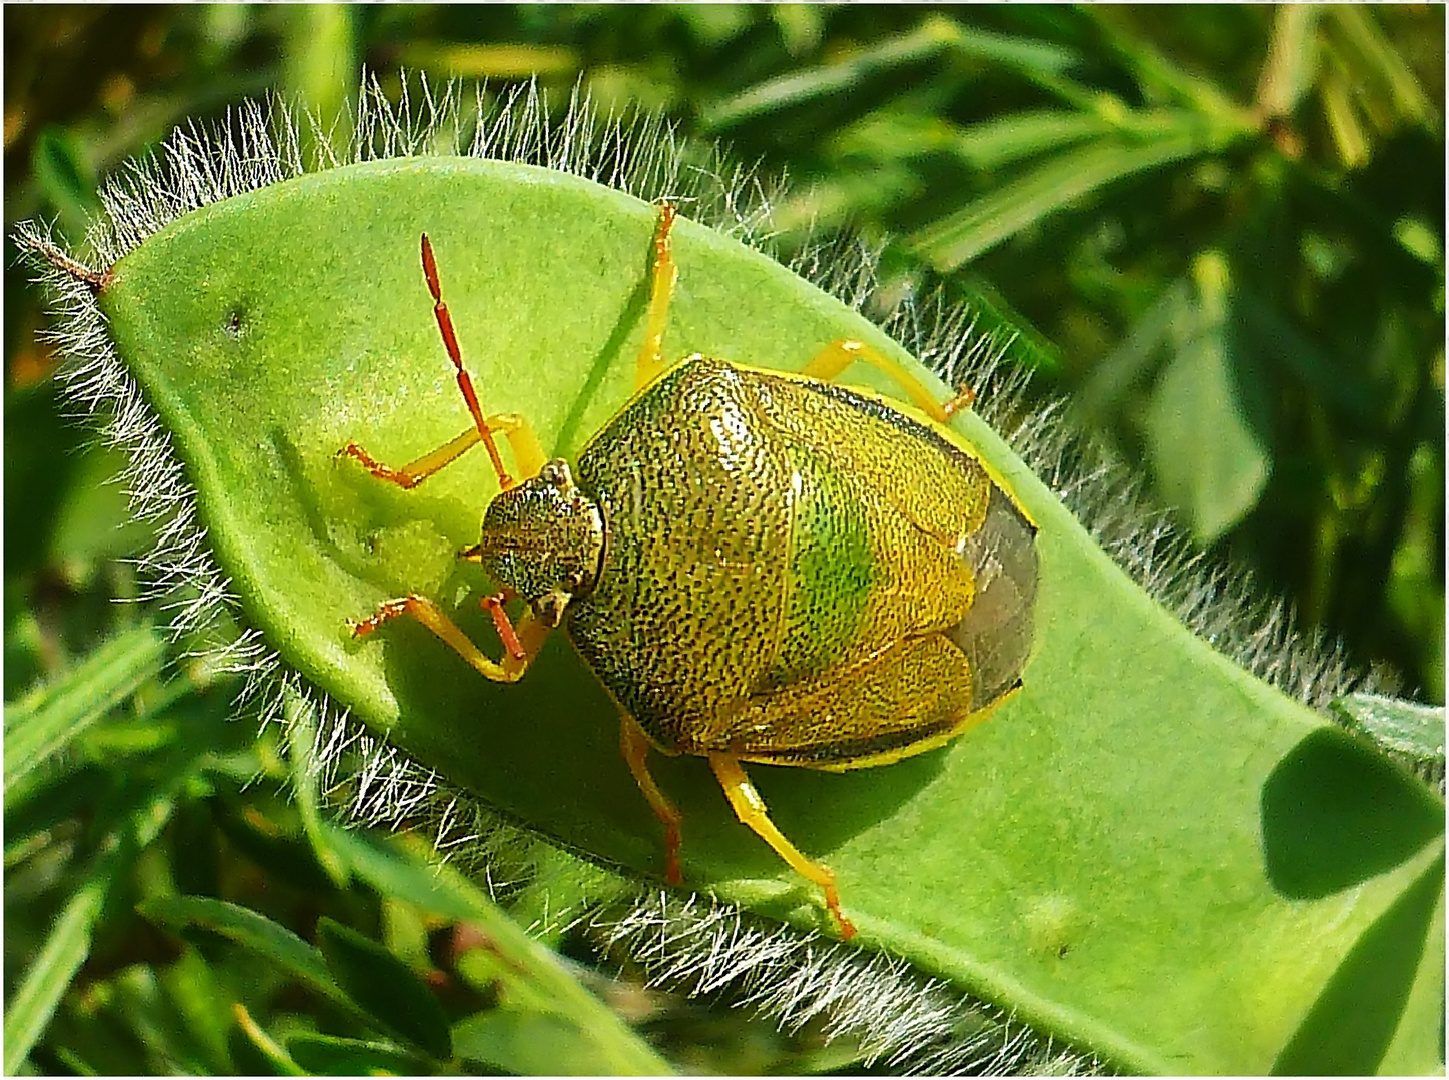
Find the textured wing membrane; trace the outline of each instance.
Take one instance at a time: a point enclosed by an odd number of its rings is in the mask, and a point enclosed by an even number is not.
[[[974,678],[972,708],[985,708],[1019,685],[1021,673],[1029,657],[1034,637],[1034,615],[1038,581],[1038,561],[1034,540],[1035,528],[1011,499],[998,488],[993,488],[985,519],[980,529],[969,537],[962,555],[975,571],[977,590],[975,601],[950,636],[968,658]]]

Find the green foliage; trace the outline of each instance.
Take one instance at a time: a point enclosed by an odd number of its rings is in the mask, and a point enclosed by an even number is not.
[[[269,740],[246,750],[252,732],[223,721],[225,695],[213,694],[211,714],[182,729],[165,710],[149,710],[137,720],[111,713],[86,730],[71,726],[68,739],[32,768],[44,778],[6,788],[7,900],[14,905],[7,946],[43,939],[7,1000],[5,1027],[8,1072],[25,1062],[60,1071],[159,1072],[176,1070],[355,1073],[361,1063],[422,1074],[457,1068],[449,1028],[457,1022],[468,1034],[460,1057],[487,1065],[510,1061],[509,1037],[498,1045],[480,1033],[494,1018],[505,1028],[541,1017],[569,1037],[554,1057],[549,1043],[530,1058],[541,1071],[660,1074],[670,1067],[473,886],[419,852],[322,825],[320,838],[342,881],[331,881],[308,843],[299,808],[242,793],[256,773],[282,775]],[[100,699],[126,701],[136,668],[115,661],[125,645],[149,659],[156,638],[148,629],[121,638],[98,651],[112,663],[86,662],[47,693],[30,716],[43,716],[84,690]],[[371,936],[407,917],[422,932],[425,952],[413,955]],[[127,747],[128,757],[98,765],[84,761],[86,739],[131,728],[131,740],[102,739],[106,748]],[[439,968],[426,949],[450,936],[457,942]],[[51,924],[42,898],[74,889]],[[310,944],[278,920],[309,927]],[[480,951],[497,961],[480,966],[473,955]],[[151,738],[133,737],[148,718]],[[148,935],[137,916],[165,932]],[[244,895],[255,908],[222,898]]]
[[[335,453],[352,438],[384,460],[404,461],[448,440],[468,419],[444,368],[413,249],[420,231],[433,235],[451,313],[485,409],[528,416],[548,452],[570,454],[629,397],[655,215],[652,207],[600,186],[537,168],[455,160],[369,163],[297,180],[202,209],[122,258],[100,300],[117,348],[195,471],[211,544],[234,575],[250,617],[308,680],[393,744],[505,812],[569,846],[646,875],[658,874],[660,832],[617,752],[617,707],[557,638],[516,686],[486,682],[418,626],[402,622],[361,643],[347,640],[346,622],[396,594],[437,595],[466,630],[498,653],[476,601],[452,602],[460,587],[488,591],[455,556],[471,543],[497,480],[482,463],[452,467],[412,493],[383,485]],[[1036,648],[1025,686],[981,728],[936,754],[846,776],[761,768],[757,780],[786,833],[830,862],[861,938],[1000,1003],[1034,1026],[1138,1070],[1263,1071],[1291,1037],[1334,966],[1423,871],[1442,811],[1437,800],[1192,638],[1111,563],[1066,510],[975,415],[956,422],[1038,521],[1042,579]],[[681,282],[664,341],[670,355],[697,351],[760,366],[797,367],[824,342],[857,336],[891,349],[878,330],[768,259],[686,221],[674,233]],[[654,769],[685,815],[684,869],[689,882],[766,914],[823,926],[816,896],[735,820],[701,760],[679,757]],[[1414,908],[1394,940],[1403,994],[1375,1013],[1374,1035],[1420,1039],[1423,1019],[1401,1013],[1434,913]],[[384,961],[360,941],[322,926],[320,942],[335,980],[350,992]],[[444,1058],[421,1034],[423,996],[403,978],[370,978],[397,1010],[389,1025]],[[1294,805],[1305,790],[1373,786],[1372,802]],[[1233,905],[1215,905],[1190,886],[1207,865]],[[1240,1000],[1263,985],[1276,992],[1244,1017]],[[1371,1004],[1348,995],[1337,1006],[1362,1015]],[[1231,1044],[1200,1036],[1203,1028],[1235,1032]],[[1136,974],[1135,993],[1119,987],[1126,965]],[[1259,935],[1264,924],[1280,925],[1269,949]],[[329,263],[309,265],[308,254],[326,247]],[[1356,830],[1374,855],[1343,840]]]
[[[1067,392],[1087,422],[1152,477],[1197,535],[1216,542],[1367,662],[1384,662],[1435,701],[1443,696],[1443,133],[1442,8],[955,9],[775,6],[280,9],[206,4],[192,8],[15,8],[6,15],[6,223],[42,214],[78,238],[98,177],[190,116],[215,116],[244,95],[284,86],[329,113],[352,87],[358,62],[498,81],[538,72],[557,103],[579,76],[599,101],[653,105],[796,178],[780,222],[856,222],[872,236],[902,236],[884,255],[888,278],[941,281],[949,295],[980,300],[1032,343],[1042,392]],[[111,603],[136,594],[126,558],[146,549],[147,530],[125,523],[115,458],[57,419],[37,310],[6,240],[6,1065],[70,1072],[431,1072],[443,1064],[261,954],[207,934],[181,941],[135,914],[184,896],[236,904],[313,948],[322,915],[384,946],[428,983],[450,1022],[456,1068],[551,1072],[624,1071],[623,1053],[645,1071],[665,1068],[556,964],[540,999],[496,985],[512,968],[470,943],[479,907],[438,909],[401,886],[418,858],[363,860],[323,820],[305,761],[223,718],[234,686],[187,661],[169,682],[152,672],[145,647],[120,664],[105,650],[148,640],[145,610]],[[1420,1048],[1384,1044],[1387,1014],[1442,1014],[1442,991],[1375,964],[1421,931],[1443,868],[1426,863],[1360,939],[1363,945],[1331,978],[1278,1068],[1308,1070],[1328,1055],[1355,1069],[1414,1069]],[[850,1066],[851,1048],[820,1051],[815,1032],[793,1037],[590,977],[680,1063],[702,1072],[809,1071]],[[1304,749],[1306,774],[1375,793],[1359,773],[1332,773],[1337,744]],[[1046,904],[1027,923],[1046,942],[1072,921]],[[508,897],[525,925],[544,909],[538,892]],[[1421,760],[1423,724],[1386,719]],[[1314,880],[1291,841],[1277,872]],[[591,958],[577,934],[553,932],[556,946]],[[1235,432],[1209,456],[1195,431]],[[578,1034],[597,1025],[618,1035],[611,1049]],[[1012,806],[989,818],[1005,832],[1020,827]],[[1372,869],[1373,830],[1352,849]],[[13,723],[32,748],[14,759]],[[283,783],[300,791],[296,804],[272,796]],[[81,705],[57,706],[83,681]]]
[[[1387,749],[1427,775],[1442,780],[1445,768],[1445,711],[1379,695],[1359,693],[1349,695],[1333,704],[1350,729],[1360,731],[1373,742]]]
[[[73,673],[61,693],[37,694],[5,711],[5,790],[12,797],[46,759],[74,740],[137,690],[144,681],[159,674],[164,658],[164,641],[151,627],[143,626],[126,632],[97,648]]]

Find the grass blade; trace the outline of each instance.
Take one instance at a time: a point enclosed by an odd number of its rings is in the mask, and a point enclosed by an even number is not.
[[[451,868],[375,841],[359,833],[332,830],[331,846],[345,858],[355,873],[384,894],[404,899],[426,910],[470,923],[484,931],[492,953],[500,962],[494,968],[507,1000],[555,1003],[553,1023],[571,1028],[572,1038],[604,1072],[619,1075],[664,1075],[674,1070],[610,1010],[566,971],[549,951],[531,938],[478,887]]]
[[[907,237],[908,246],[941,271],[952,271],[999,243],[1080,198],[1124,177],[1201,153],[1213,144],[1205,133],[1183,130],[1137,145],[1115,139],[1103,140],[1053,158],[1002,188],[977,200]]]
[[[14,1075],[44,1031],[75,974],[89,953],[93,932],[109,889],[112,865],[111,859],[103,859],[62,910],[41,951],[8,1001],[4,1019],[4,1073]]]
[[[701,124],[707,132],[731,127],[758,116],[851,91],[872,75],[948,53],[990,63],[998,63],[1046,78],[1058,76],[1078,61],[1074,53],[1053,44],[965,27],[941,14],[927,16],[915,29],[860,50],[834,63],[771,79],[708,108],[701,114]]]
[[[151,899],[138,906],[139,913],[148,920],[176,934],[191,926],[208,930],[268,959],[306,986],[355,1012],[356,1008],[333,980],[321,952],[284,927],[251,910],[229,902],[204,897],[168,896]]]
[[[27,776],[36,767],[63,748],[161,670],[165,656],[165,639],[154,628],[143,626],[128,630],[102,645],[74,669],[32,699],[5,710],[4,784],[7,789]]]
[[[715,131],[730,127],[756,116],[800,105],[846,91],[874,73],[926,59],[938,54],[959,37],[959,29],[948,18],[933,17],[911,32],[888,39],[838,62],[772,79],[713,105],[702,113],[700,120],[704,130]]]

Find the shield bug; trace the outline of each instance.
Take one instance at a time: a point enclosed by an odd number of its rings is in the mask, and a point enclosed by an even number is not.
[[[403,614],[417,619],[491,681],[521,679],[552,628],[562,629],[620,706],[622,756],[665,833],[665,877],[679,883],[680,813],[648,772],[648,749],[706,757],[736,815],[802,875],[819,886],[843,936],[852,937],[830,868],[803,855],[776,827],[741,763],[754,762],[834,771],[882,765],[938,746],[980,722],[1019,685],[1032,641],[1038,569],[1032,518],[966,442],[944,425],[965,396],[943,404],[902,365],[860,341],[828,343],[798,374],[752,368],[695,354],[666,367],[661,346],[677,270],[670,250],[674,207],[663,204],[655,231],[645,339],[635,364],[635,394],[572,461],[547,458],[528,422],[514,414],[485,417],[461,357],[430,241],[422,237],[422,262],[441,335],[473,423],[457,438],[400,469],[380,464],[353,442],[340,451],[383,480],[411,488],[482,442],[503,489],[486,508],[479,542],[461,555],[480,564],[501,589],[483,600],[504,646],[501,660],[488,657],[426,596],[390,600],[351,628],[361,638]],[[857,360],[877,367],[904,388],[915,410],[833,383]],[[497,437],[508,441],[518,476],[507,470]],[[526,608],[516,623],[504,606],[517,598]]]

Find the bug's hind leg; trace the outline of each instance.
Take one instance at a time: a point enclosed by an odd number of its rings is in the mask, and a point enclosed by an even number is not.
[[[636,782],[654,814],[665,828],[665,880],[670,884],[679,884],[682,880],[679,858],[681,813],[661,791],[648,770],[647,759],[650,747],[644,732],[632,717],[621,713],[620,743],[622,754]]]
[[[654,248],[645,338],[636,361],[634,386],[637,391],[663,372],[665,366],[662,349],[662,342],[671,298],[678,271],[672,256],[672,247],[670,236],[676,215],[674,204],[663,202],[661,206],[653,244]]]
[[[842,339],[832,342],[815,355],[801,371],[803,375],[823,381],[834,381],[852,364],[858,361],[866,363],[890,377],[905,390],[912,403],[936,421],[944,424],[954,412],[973,403],[975,395],[969,388],[965,388],[944,404],[912,373],[902,364],[874,347],[858,340]]]
[[[485,655],[442,610],[433,600],[417,595],[411,595],[383,603],[374,615],[364,620],[349,622],[354,638],[370,635],[385,623],[399,617],[408,616],[414,618],[455,651],[481,674],[493,681],[511,683],[521,678],[541,649],[549,629],[530,613],[524,616],[515,627],[510,623],[504,637],[506,645],[503,661],[497,663]]]
[[[841,911],[834,873],[824,865],[806,858],[779,830],[769,818],[766,804],[735,756],[711,752],[708,756],[709,763],[739,820],[750,827],[763,839],[795,870],[823,890],[826,904],[837,924],[844,939],[850,940],[857,930]]]

